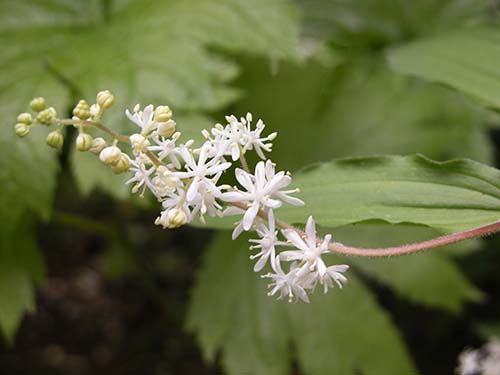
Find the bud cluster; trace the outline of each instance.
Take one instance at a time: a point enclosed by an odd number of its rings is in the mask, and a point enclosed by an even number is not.
[[[293,196],[299,189],[286,189],[293,182],[290,173],[276,170],[276,166],[265,154],[272,151],[272,142],[278,133],[263,136],[265,124],[259,119],[253,127],[253,119],[250,113],[243,117],[227,116],[225,125],[217,124],[211,129],[201,131],[206,141],[198,147],[194,147],[194,140],[180,143],[181,133],[177,131],[172,111],[168,106],[135,106],[132,112],[126,110],[125,114],[139,129],[127,137],[104,127],[100,122],[103,112],[114,104],[114,97],[108,90],[97,93],[96,103],[91,106],[84,100],[79,101],[73,111],[74,117],[70,120],[57,120],[54,108],[47,108],[43,99],[37,98],[32,101],[31,108],[39,112],[35,120],[42,124],[71,125],[78,127],[79,133],[76,139],[76,148],[80,151],[89,151],[98,156],[100,161],[111,168],[114,173],[132,172],[132,176],[126,183],[132,186],[132,192],[143,195],[148,189],[162,205],[162,209],[154,224],[167,228],[176,228],[191,222],[198,217],[203,223],[206,216],[215,217],[237,215],[241,218],[236,224],[232,235],[234,239],[245,231],[255,230],[258,238],[250,240],[252,249],[258,252],[249,258],[257,259],[253,271],[260,272],[268,263],[272,271],[262,276],[271,279],[269,295],[309,302],[308,294],[321,284],[325,292],[335,285],[342,286],[346,279],[343,273],[348,269],[347,265],[326,266],[323,256],[328,254],[331,235],[326,235],[323,239],[317,238],[314,218],[308,218],[305,232],[281,224],[275,217],[275,212],[285,203],[299,206],[305,203]],[[114,141],[108,144],[103,138],[94,138],[84,131],[87,124],[94,125],[115,137]],[[233,187],[220,183],[221,178],[239,160],[244,169],[235,168],[234,175],[241,187]],[[21,136],[26,135],[33,120],[31,114],[20,114],[15,132]],[[51,147],[60,148],[64,140],[59,127],[47,136],[47,142]],[[248,167],[245,154],[253,150],[262,160],[257,163],[253,172]],[[118,141],[127,141],[131,146],[131,153],[127,154],[119,148]],[[288,269],[283,269],[282,262],[290,262]],[[280,231],[276,228],[277,224],[285,228]]]

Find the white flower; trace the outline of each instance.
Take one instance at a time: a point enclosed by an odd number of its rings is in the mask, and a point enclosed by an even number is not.
[[[262,159],[266,159],[266,158],[262,150],[268,152],[272,152],[272,144],[264,142],[269,142],[275,139],[278,133],[273,133],[266,137],[262,137],[261,134],[265,127],[265,125],[262,120],[259,119],[254,130],[251,129],[251,125],[252,117],[251,113],[247,113],[247,117],[241,119],[242,124],[246,126],[244,133],[241,140],[241,143],[243,147],[243,152],[254,149],[258,155]]]
[[[254,259],[259,258],[259,259],[254,266],[254,272],[258,272],[262,270],[267,262],[269,258],[273,264],[275,261],[275,246],[281,243],[279,242],[277,236],[278,231],[275,230],[275,221],[273,211],[269,209],[268,218],[268,227],[261,221],[257,226],[256,231],[260,238],[261,239],[250,239],[249,241],[256,244],[250,247],[250,249],[260,249],[260,252],[251,256],[250,259]]]
[[[143,152],[147,149],[150,144],[150,143],[147,138],[140,134],[135,133],[137,134],[132,134],[129,138],[131,143],[134,155],[138,155],[139,153]]]
[[[219,215],[222,210],[222,206],[218,203],[216,199],[218,195],[216,196],[213,191],[205,186],[207,180],[202,180],[198,188],[198,192],[195,197],[189,203],[190,207],[192,207],[192,215],[199,213],[201,221],[204,222],[204,215],[207,214],[212,217]]]
[[[172,139],[154,137],[153,139],[157,146],[149,146],[148,149],[153,152],[157,153],[158,159],[162,161],[168,157],[172,164],[175,169],[180,169],[181,165],[177,157],[178,149],[176,146],[176,140],[180,137],[179,131],[172,136]]]
[[[217,149],[217,153],[221,155],[231,155],[233,161],[239,160],[241,153],[241,141],[245,127],[233,116],[225,116],[228,123],[224,128],[222,125],[218,124],[212,129],[212,133],[214,136],[212,143]]]
[[[460,375],[466,375],[481,374],[480,362],[481,358],[479,351],[475,350],[466,350],[461,353],[459,357],[459,364],[457,368],[457,373]]]
[[[142,188],[140,196],[143,196],[146,188],[148,188],[157,198],[161,198],[161,196],[156,190],[155,186],[151,180],[151,176],[154,172],[156,168],[155,166],[151,166],[149,169],[145,166],[143,155],[139,154],[136,159],[131,161],[131,165],[130,170],[134,172],[134,176],[125,183],[128,184],[133,184],[132,192],[136,193]]]
[[[141,128],[141,134],[145,135],[156,128],[157,124],[154,120],[154,106],[150,104],[143,109],[145,110],[140,111],[140,106],[138,103],[134,108],[134,112],[132,115],[127,108],[126,113],[125,111],[127,117],[138,126]]]
[[[285,191],[280,191],[291,183],[291,177],[283,172],[275,173],[274,166],[270,160],[266,162],[259,162],[255,169],[255,176],[248,173],[241,169],[236,169],[235,174],[238,181],[247,191],[241,191],[237,190],[223,193],[221,199],[228,202],[237,202],[246,203],[248,207],[244,214],[242,222],[243,229],[247,231],[251,228],[258,214],[260,208],[269,209],[274,209],[279,208],[282,204],[281,200],[296,205],[303,205],[304,203],[299,199],[287,195],[297,191],[297,189]]]
[[[226,116],[227,125],[225,127],[218,123],[211,131],[213,138],[207,131],[203,132],[204,136],[208,139],[212,147],[210,155],[214,157],[220,157],[226,155],[230,155],[233,161],[238,160],[246,151],[255,149],[260,158],[265,159],[265,156],[262,150],[269,152],[271,151],[272,144],[267,142],[273,140],[278,133],[274,133],[266,137],[262,137],[261,134],[265,126],[261,120],[257,121],[256,129],[252,130],[251,127],[252,117],[251,113],[247,113],[246,118],[242,117],[239,122],[235,115]]]
[[[323,278],[327,271],[327,267],[321,257],[322,254],[329,253],[328,246],[332,236],[330,234],[326,235],[323,241],[318,245],[316,233],[315,223],[311,215],[306,222],[306,238],[302,239],[300,235],[293,229],[284,230],[283,233],[290,243],[295,246],[298,250],[283,251],[280,255],[281,259],[288,261],[292,261],[296,260],[302,263],[299,273],[302,275],[310,271],[317,270],[319,277]]]
[[[197,161],[196,162],[191,151],[185,146],[185,145],[180,147],[179,148],[179,153],[185,162],[186,172],[175,172],[174,175],[180,179],[192,178],[186,196],[187,201],[190,202],[194,200],[197,193],[204,195],[207,189],[216,197],[220,196],[221,193],[216,183],[222,172],[231,166],[231,163],[227,162],[223,163],[216,159],[208,159],[208,147],[202,147]]]
[[[166,195],[175,191],[178,187],[182,186],[182,183],[178,177],[174,176],[173,172],[169,170],[166,166],[160,165],[156,170],[156,175],[152,180],[152,184],[153,184],[158,195],[162,197]]]
[[[347,283],[347,279],[342,273],[346,272],[349,268],[349,265],[334,265],[326,268],[326,272],[321,277],[317,271],[317,275],[313,273],[312,278],[313,286],[312,284],[311,289],[315,288],[317,282],[323,285],[324,293],[326,294],[329,288],[333,288],[334,286],[333,281],[337,284],[339,288],[343,288],[343,283]]]
[[[278,299],[282,299],[287,296],[290,302],[292,302],[294,296],[299,299],[303,300],[304,302],[309,303],[309,299],[307,293],[298,276],[298,270],[295,264],[292,264],[288,273],[284,273],[281,267],[279,256],[275,258],[274,267],[275,273],[269,273],[261,277],[266,278],[272,278],[272,283],[267,287],[272,288],[268,295],[273,296],[279,292]]]

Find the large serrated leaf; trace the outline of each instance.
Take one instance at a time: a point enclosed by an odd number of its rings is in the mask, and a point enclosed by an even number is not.
[[[278,137],[274,142],[273,152],[268,156],[282,169],[295,170],[313,162],[330,160],[334,158],[383,154],[405,154],[421,153],[433,159],[444,160],[455,158],[470,158],[488,164],[492,162],[492,149],[485,124],[485,111],[469,103],[457,94],[431,84],[408,79],[387,69],[376,56],[366,54],[334,67],[327,67],[312,62],[306,65],[282,64],[278,73],[273,75],[264,61],[256,59],[245,61],[239,83],[248,93],[246,98],[238,103],[236,115],[242,115],[248,111],[252,112],[255,118],[263,118],[268,132],[278,131]]]
[[[248,247],[243,239],[236,242],[231,241],[230,233],[222,231],[213,241],[205,256],[204,267],[199,274],[197,286],[194,290],[187,322],[188,329],[195,332],[207,359],[214,360],[217,352],[223,350],[223,364],[227,371],[234,374],[248,373],[255,374],[288,374],[290,367],[290,354],[287,346],[289,334],[287,330],[286,314],[283,304],[268,298],[265,289],[265,283],[251,269],[248,257]]]
[[[390,43],[395,43],[422,35],[433,34],[469,23],[475,23],[494,12],[494,5],[480,0],[421,0],[417,2],[393,0],[359,0],[355,1],[345,0],[294,0],[300,5],[305,17],[304,27],[307,35],[325,39],[332,42],[336,45],[352,47],[379,48]]]
[[[25,313],[33,311],[35,307],[34,284],[40,284],[45,279],[45,269],[37,247],[33,232],[33,220],[26,218],[24,207],[13,207],[9,210],[10,216],[0,214],[3,224],[0,230],[0,329],[8,342],[12,342],[15,333]]]
[[[411,374],[416,372],[398,334],[387,315],[376,303],[370,292],[350,273],[350,283],[342,290],[332,290],[327,296],[315,295],[310,305],[290,304],[267,297],[265,284],[258,275],[251,271],[252,266],[248,256],[248,244],[243,240],[231,241],[229,232],[221,232],[212,243],[205,257],[204,267],[199,276],[192,298],[188,319],[188,329],[195,331],[207,358],[213,360],[216,352],[222,349],[222,363],[229,374],[288,374],[290,370],[290,355],[288,343],[291,339],[296,350],[301,373],[308,374],[326,373],[348,375],[360,370],[367,373],[390,375]],[[385,360],[390,356],[390,364]],[[372,350],[376,344],[377,351]]]
[[[308,215],[313,215],[322,226],[336,226],[374,219],[380,219],[392,224],[406,222],[425,225],[446,232],[461,231],[500,221],[500,170],[469,160],[459,160],[444,162],[437,162],[418,155],[414,156],[388,156],[342,159],[312,167],[295,176],[295,184],[302,189],[300,196],[307,204],[303,207],[284,206],[280,211],[280,217],[288,221],[302,223]]]
[[[500,30],[492,27],[480,29],[466,29],[414,42],[392,50],[388,56],[390,64],[398,71],[441,83],[452,87],[463,92],[488,107],[500,109],[500,76],[498,69],[500,62]]]
[[[354,267],[381,284],[387,286],[404,298],[412,302],[457,313],[461,311],[464,302],[476,301],[482,297],[481,292],[468,281],[454,261],[457,257],[478,249],[479,242],[470,241],[443,247],[437,251],[424,253],[412,256],[387,258],[372,258],[350,257],[347,261]],[[329,233],[333,234],[335,241],[359,247],[387,247],[422,241],[437,237],[439,232],[422,226],[404,225],[386,225],[381,224],[369,224],[353,225],[331,229]]]

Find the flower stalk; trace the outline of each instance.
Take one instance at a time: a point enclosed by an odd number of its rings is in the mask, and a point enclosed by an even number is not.
[[[489,234],[500,230],[500,222],[462,232],[408,245],[376,249],[351,247],[333,241],[330,234],[318,239],[314,218],[309,216],[304,231],[276,217],[277,210],[285,203],[300,206],[305,203],[294,196],[300,189],[285,189],[293,182],[290,173],[276,170],[276,165],[264,154],[272,151],[272,142],[278,133],[262,136],[265,124],[259,119],[254,127],[250,112],[244,117],[226,116],[226,125],[216,124],[212,129],[201,131],[206,141],[198,148],[193,148],[194,140],[178,144],[181,133],[177,132],[171,109],[167,106],[135,106],[132,112],[126,110],[125,115],[140,129],[129,136],[115,131],[102,123],[101,118],[114,103],[114,95],[107,90],[97,93],[96,103],[90,106],[85,100],[80,100],[75,108],[71,119],[58,119],[55,109],[47,106],[44,98],[35,98],[31,103],[32,110],[39,113],[34,116],[26,112],[18,116],[15,132],[23,138],[34,124],[57,125],[57,129],[48,134],[47,143],[58,150],[64,141],[60,128],[64,126],[76,126],[80,132],[76,140],[76,149],[94,154],[116,174],[130,172],[134,174],[126,183],[132,185],[132,192],[142,195],[149,190],[161,204],[163,209],[154,224],[170,229],[179,227],[199,217],[203,223],[205,215],[213,217],[236,215],[240,217],[232,233],[233,240],[245,231],[255,230],[258,238],[250,240],[250,249],[259,251],[249,257],[256,260],[254,271],[259,272],[269,265],[272,271],[261,276],[271,280],[269,295],[309,302],[309,295],[320,284],[325,292],[337,285],[340,289],[348,281],[344,274],[349,269],[348,265],[327,265],[326,258],[333,253],[344,255],[370,257],[389,257],[410,254]],[[243,168],[236,168],[233,173],[240,187],[219,184],[220,177],[229,170],[237,160]],[[113,137],[110,145],[102,138],[94,138],[84,131],[92,126]],[[261,159],[252,170],[245,156],[247,151],[254,151]],[[129,144],[132,150],[131,155],[124,152],[117,146],[118,141]],[[283,262],[289,262],[288,270],[283,267]]]

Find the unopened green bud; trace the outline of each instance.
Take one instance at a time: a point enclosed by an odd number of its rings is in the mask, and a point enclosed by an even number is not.
[[[96,100],[98,105],[103,109],[107,109],[111,107],[114,103],[115,99],[114,95],[108,90],[103,90],[105,91],[100,91],[97,95]]]
[[[33,99],[32,99],[30,103],[30,106],[32,110],[36,112],[40,112],[46,108],[46,102],[44,98],[42,97],[37,97]]]
[[[92,147],[93,143],[93,137],[89,134],[85,133],[81,133],[77,136],[76,141],[76,147],[78,151],[87,151]]]
[[[56,130],[49,133],[46,139],[46,143],[51,147],[57,149],[61,149],[63,145],[64,141],[63,134],[59,131],[61,130]]]
[[[22,137],[26,136],[29,132],[30,130],[30,126],[24,123],[20,122],[15,125],[15,132],[17,136]]]
[[[27,125],[31,125],[32,121],[33,121],[32,117],[30,113],[22,113],[18,115],[17,120],[19,123],[23,123]]]
[[[120,159],[121,155],[121,151],[116,145],[112,145],[112,146],[107,147],[102,150],[99,155],[100,160],[104,163],[109,165],[113,165],[117,163]]]
[[[73,110],[73,115],[83,120],[85,120],[91,117],[90,107],[88,103],[84,100],[80,100]]]
[[[56,119],[57,114],[56,110],[52,107],[43,110],[37,115],[36,120],[40,123],[46,125],[51,125],[52,121]]]
[[[97,155],[99,155],[102,150],[107,146],[107,143],[103,138],[99,137],[93,139],[91,149],[90,147],[89,151]]]
[[[121,153],[119,160],[113,165],[112,166],[112,171],[116,174],[120,174],[126,172],[130,169],[130,160],[127,154],[123,153]]]
[[[172,120],[168,120],[168,121],[160,123],[158,125],[157,131],[158,135],[163,136],[168,138],[168,137],[172,136],[176,129],[176,122]]]
[[[154,120],[157,122],[165,122],[171,119],[172,117],[172,110],[167,106],[157,106],[154,112]]]

